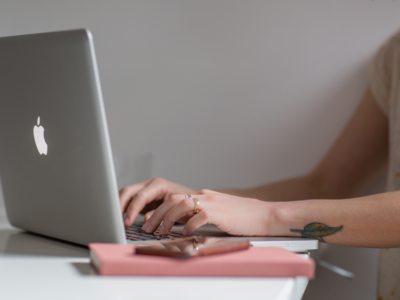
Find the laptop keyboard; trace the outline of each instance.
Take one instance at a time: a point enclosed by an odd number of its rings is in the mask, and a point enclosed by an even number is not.
[[[141,230],[141,225],[139,225],[133,224],[132,226],[128,227],[125,228],[126,236],[128,240],[137,241],[158,240],[164,239],[168,239],[172,240],[183,237],[180,233],[174,232],[170,232],[166,235],[160,235],[159,230],[159,229],[152,233],[146,233],[145,231]]]

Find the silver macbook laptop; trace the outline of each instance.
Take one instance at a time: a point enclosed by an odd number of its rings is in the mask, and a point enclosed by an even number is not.
[[[173,239],[181,236],[181,227],[174,227],[169,236],[162,237],[157,234],[147,234],[140,231],[140,220],[130,228],[124,228],[121,211],[101,90],[95,55],[92,34],[87,30],[77,30],[0,38],[0,175],[8,219],[13,226],[35,233],[83,245],[93,242],[122,243],[143,243],[147,241],[168,238]],[[241,238],[250,240],[255,245],[270,246],[281,246],[294,251],[316,250],[318,244],[316,240],[296,238],[270,238],[266,237],[248,238]],[[228,235],[209,225],[196,230],[195,234],[222,236]]]

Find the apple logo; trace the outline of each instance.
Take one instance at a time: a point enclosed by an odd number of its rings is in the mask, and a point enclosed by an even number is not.
[[[37,126],[34,126],[33,131],[34,135],[34,139],[38,150],[41,155],[43,154],[47,155],[48,150],[48,146],[45,140],[44,135],[44,130],[43,126],[39,126],[40,125],[40,115],[37,120]]]

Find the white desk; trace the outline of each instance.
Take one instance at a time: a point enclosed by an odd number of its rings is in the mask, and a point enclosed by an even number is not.
[[[141,277],[101,277],[96,274],[90,265],[88,256],[89,251],[85,248],[30,234],[13,228],[8,224],[4,215],[0,215],[0,299],[22,299],[39,300],[55,299],[59,300],[100,299],[120,300],[125,299],[187,299],[195,300],[226,299],[255,299],[294,300],[301,299],[308,282],[307,278],[239,278]]]

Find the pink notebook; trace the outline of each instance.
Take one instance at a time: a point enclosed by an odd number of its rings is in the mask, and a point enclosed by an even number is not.
[[[210,276],[233,277],[287,277],[304,276],[312,279],[314,276],[315,265],[313,259],[305,259],[294,253],[282,248],[274,247],[251,247],[247,250],[233,252],[200,257],[189,259],[182,259],[176,258],[135,254],[133,245],[105,244],[96,243],[88,245],[91,251],[91,262],[100,275],[106,275],[157,276]]]

